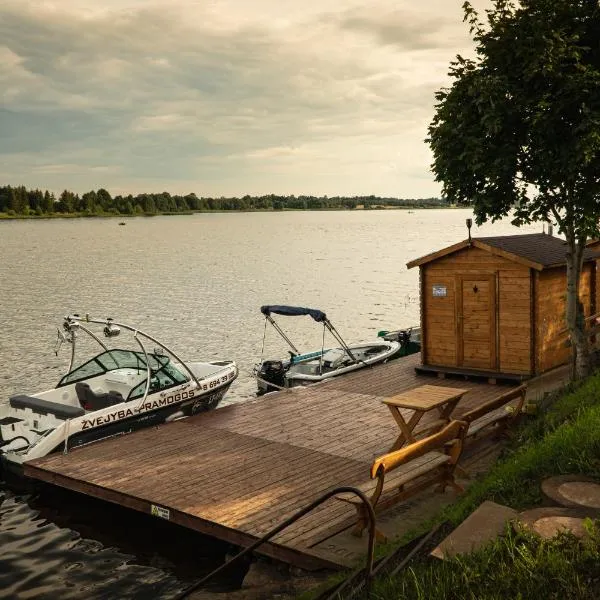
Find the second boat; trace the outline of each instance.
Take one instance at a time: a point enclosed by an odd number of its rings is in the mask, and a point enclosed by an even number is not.
[[[400,353],[401,345],[398,341],[380,339],[375,341],[349,345],[345,342],[325,314],[320,310],[302,307],[275,305],[265,305],[260,309],[266,320],[265,327],[269,322],[291,348],[289,359],[277,360],[263,360],[255,366],[254,374],[258,384],[258,393],[260,394],[300,385],[309,385],[361,369],[379,363],[383,363]],[[304,353],[300,352],[273,318],[272,314],[287,316],[310,316],[314,321],[323,325],[324,329],[323,341],[325,341],[325,331],[330,332],[340,347],[327,348],[323,346],[320,350]]]

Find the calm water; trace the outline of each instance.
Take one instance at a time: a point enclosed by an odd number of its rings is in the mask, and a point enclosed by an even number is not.
[[[165,342],[184,358],[199,360],[221,358],[237,360],[241,372],[223,403],[244,401],[254,395],[253,365],[261,356],[265,323],[258,309],[263,304],[296,304],[323,309],[348,343],[374,339],[380,329],[394,329],[419,322],[418,270],[406,271],[406,261],[465,239],[468,210],[385,211],[222,214],[126,219],[123,227],[114,219],[81,219],[0,223],[0,401],[15,393],[37,392],[54,386],[69,364],[68,347],[55,357],[53,350],[62,316],[73,312],[111,318],[135,325]],[[18,496],[0,486],[0,598],[167,598],[193,577],[214,566],[218,552],[198,536],[186,537],[189,548],[179,542],[185,534],[164,529],[154,520],[77,496],[46,491],[34,496]],[[307,317],[279,321],[300,350],[320,348],[322,329]],[[472,235],[499,235],[517,232],[507,221],[472,229]],[[286,350],[271,328],[267,330],[265,356],[278,357]],[[520,231],[541,231],[540,225]]]

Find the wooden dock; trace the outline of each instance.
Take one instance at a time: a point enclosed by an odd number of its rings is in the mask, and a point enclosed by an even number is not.
[[[421,360],[417,354],[307,388],[299,388],[228,406],[183,420],[103,441],[70,451],[67,455],[57,453],[27,463],[24,470],[27,476],[167,519],[172,522],[241,546],[247,546],[323,493],[338,485],[355,485],[366,481],[373,458],[389,450],[400,432],[382,399],[427,383],[469,389],[456,410],[456,415],[506,391],[507,387],[461,379],[444,379],[416,374],[414,369]],[[342,566],[339,561],[316,550],[314,546],[351,525],[356,512],[345,503],[332,500],[280,533],[260,550],[263,554],[309,569]]]

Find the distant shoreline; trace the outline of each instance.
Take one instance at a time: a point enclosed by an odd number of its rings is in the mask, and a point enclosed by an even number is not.
[[[455,205],[434,205],[430,206],[387,206],[363,208],[365,207],[347,208],[310,208],[302,209],[298,208],[268,209],[213,209],[170,212],[139,213],[133,214],[97,213],[52,213],[39,215],[35,214],[16,214],[0,213],[0,220],[55,219],[94,218],[128,218],[166,216],[188,216],[196,214],[217,213],[271,213],[294,212],[368,212],[394,210],[406,211],[410,212],[419,210],[446,209],[452,209],[469,208]]]

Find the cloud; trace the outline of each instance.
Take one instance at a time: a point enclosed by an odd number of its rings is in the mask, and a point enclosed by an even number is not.
[[[419,12],[408,8],[394,8],[388,11],[372,11],[367,6],[348,11],[339,17],[340,26],[345,29],[371,35],[381,44],[395,46],[402,50],[433,50],[443,48],[452,48],[464,41],[464,37],[455,26],[455,21],[448,15],[421,7]]]
[[[82,192],[96,182],[114,191],[137,192],[141,181],[154,188],[222,195],[265,192],[344,194],[372,193],[430,195],[439,188],[427,176],[430,158],[423,141],[433,111],[433,92],[446,82],[447,61],[464,48],[465,38],[460,16],[452,17],[442,0],[432,0],[432,14],[425,15],[409,1],[400,9],[390,0],[371,2],[333,0],[299,3],[288,0],[223,0],[219,3],[199,3],[188,0],[173,0],[169,3],[63,0],[55,3],[11,2],[0,5],[0,131],[0,150],[4,165],[0,175],[15,183],[61,188],[80,186]],[[392,155],[407,146],[421,159],[419,177],[413,176],[415,169],[387,169]],[[388,174],[373,187],[370,177],[382,170]],[[275,162],[278,166],[276,182],[270,179]]]

